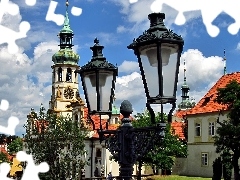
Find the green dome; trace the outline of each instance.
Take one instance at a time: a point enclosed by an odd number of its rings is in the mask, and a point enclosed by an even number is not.
[[[64,64],[70,64],[74,65],[78,64],[79,59],[79,55],[73,51],[73,50],[69,48],[64,48],[66,49],[61,49],[56,53],[52,56],[52,62],[53,60],[54,64],[59,64],[57,63]]]
[[[120,110],[115,107],[117,106],[113,106],[112,109],[112,115],[116,115],[120,114]]]
[[[195,102],[192,102],[187,99],[187,100],[182,101],[178,106],[179,109],[189,109],[195,106]]]

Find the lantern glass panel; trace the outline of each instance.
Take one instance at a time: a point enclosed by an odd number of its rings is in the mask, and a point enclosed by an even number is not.
[[[97,78],[96,72],[90,72],[85,74],[84,78],[86,86],[87,94],[88,92],[88,97],[90,108],[91,111],[96,110],[104,111],[108,111],[109,109],[109,105],[111,94],[112,83],[113,77],[113,72],[111,71],[100,70],[99,73],[99,86],[100,87],[96,88],[97,85],[96,80],[96,76]],[[97,109],[97,89],[99,90],[100,102],[99,101],[100,107],[100,109]]]
[[[139,49],[140,55],[141,60],[143,68],[146,81],[150,97],[156,97],[158,94],[159,96],[158,73],[158,68],[157,51],[157,47],[155,46],[144,46]]]
[[[178,59],[178,49],[179,49],[178,45],[174,44],[167,44],[165,43],[161,45],[161,55],[163,63],[162,62],[162,67],[163,85],[163,96],[166,97],[173,97],[174,93],[175,82],[176,78],[176,74]]]
[[[176,71],[178,59],[178,51],[179,47],[175,44],[164,43],[160,45],[161,53],[161,59],[157,60],[157,45],[145,46],[139,48],[140,56],[143,67],[144,72],[150,97],[156,97],[160,95],[159,92],[160,94],[163,90],[163,97],[168,97],[172,98],[174,94],[175,80]],[[158,64],[162,59],[162,73],[158,68]],[[159,79],[160,77],[162,82],[163,88],[159,83]]]
[[[109,111],[110,109],[109,104],[111,96],[112,84],[113,76],[113,72],[111,71],[100,71],[99,74],[100,80],[102,76],[102,79],[103,77],[105,81],[104,82],[106,83],[100,83],[100,109],[103,111]]]
[[[90,108],[90,111],[97,110],[97,104],[96,87],[96,74],[95,72],[91,72],[89,73],[85,73],[84,77],[85,87],[86,85],[85,89],[86,87],[87,96]]]

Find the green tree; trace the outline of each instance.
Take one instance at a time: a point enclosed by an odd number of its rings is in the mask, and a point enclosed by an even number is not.
[[[232,169],[233,167],[231,161],[231,157],[232,159],[230,152],[229,154],[229,150],[224,150],[221,155],[222,159],[223,167],[223,176],[224,180],[231,180],[232,173]]]
[[[147,153],[142,159],[142,163],[151,166],[155,174],[156,174],[159,169],[170,170],[174,164],[174,158],[177,157],[186,157],[187,155],[187,146],[185,142],[180,141],[178,136],[173,134],[173,129],[171,128],[171,124],[167,124],[166,130],[165,133],[165,137],[163,141],[159,141],[159,142],[155,144],[153,151]],[[132,122],[134,127],[139,127],[154,126],[151,122],[151,117],[149,112],[145,110],[145,112],[136,114],[135,116],[135,120]],[[157,123],[160,122],[161,117],[161,113],[157,113],[155,118]],[[167,122],[167,118],[166,114],[162,114],[164,119],[166,123]]]
[[[13,154],[17,153],[18,151],[22,151],[23,149],[23,140],[22,139],[18,137],[19,138],[17,138],[11,142],[10,143],[7,148],[8,149],[8,153],[12,155]]]
[[[86,153],[84,141],[87,134],[87,130],[80,124],[76,121],[74,121],[69,117],[57,116],[56,114],[49,111],[45,114],[45,110],[42,106],[39,113],[32,112],[28,118],[27,122],[25,126],[26,131],[25,140],[25,145],[28,153],[32,153],[37,163],[44,162],[44,161],[48,163],[50,167],[49,172],[40,175],[41,179],[65,179],[70,177],[74,180],[79,179],[80,171],[88,161],[84,158]]]
[[[240,156],[240,86],[236,80],[233,80],[227,84],[225,88],[219,88],[217,92],[216,102],[220,104],[225,105],[228,111],[227,119],[222,122],[217,121],[220,125],[221,126],[217,128],[217,135],[215,136],[215,140],[216,152],[219,153],[226,153],[226,151],[231,152],[232,152],[232,164],[234,171],[234,176],[235,180],[239,180],[240,178],[239,173],[239,169],[238,160]]]

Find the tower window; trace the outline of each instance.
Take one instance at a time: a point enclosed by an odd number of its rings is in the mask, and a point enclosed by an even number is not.
[[[70,38],[68,36],[66,39],[66,44],[70,44]]]
[[[75,121],[78,121],[78,115],[76,113],[75,117]]]
[[[118,124],[118,118],[116,116],[115,120],[115,124]]]
[[[62,68],[60,66],[58,69],[58,81],[62,81]]]
[[[53,77],[52,82],[56,81],[55,80],[55,68],[53,71]]]
[[[72,72],[71,68],[67,68],[67,72],[66,79],[67,82],[72,82]]]

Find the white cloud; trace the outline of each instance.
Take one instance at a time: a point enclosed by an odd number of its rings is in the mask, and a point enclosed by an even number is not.
[[[121,25],[117,27],[117,33],[122,33],[127,31],[127,28]]]
[[[94,45],[94,40],[96,37],[99,41],[99,44],[105,46],[109,45],[120,44],[120,42],[117,38],[115,33],[109,33],[101,32],[97,32],[99,33],[90,34],[89,36],[92,40],[92,42],[85,44],[85,46],[90,47]]]
[[[126,60],[118,67],[118,71],[120,72],[124,72],[128,73],[136,71],[139,71],[139,67],[138,62],[134,61],[126,61]]]
[[[240,50],[240,41],[237,45],[236,50]]]
[[[124,27],[123,25],[119,25],[117,29],[117,32],[126,31],[128,31],[132,33],[138,34],[145,30],[149,28],[149,25],[148,14],[152,13],[150,7],[154,0],[142,0],[132,4],[129,3],[129,0],[108,0],[110,1],[121,7],[121,8],[120,12],[124,15],[125,15],[128,22],[133,23],[135,24],[130,26],[132,27]],[[163,4],[162,11],[160,12],[165,13],[165,20],[164,20],[166,27],[172,29],[172,25],[175,21],[175,19],[178,13],[178,11],[174,9],[167,5]],[[193,11],[185,13],[184,12],[185,19],[186,17],[186,22],[188,22],[197,18],[201,16],[201,12],[199,11]],[[186,33],[186,29],[183,34],[184,37]]]
[[[187,77],[187,81],[191,89],[193,90],[200,89],[204,84],[204,87],[208,86],[210,83],[215,82],[223,75],[223,69],[224,65],[222,61],[222,57],[215,56],[205,57],[199,50],[195,49],[190,49],[188,50],[182,54],[181,59],[181,64],[179,70],[179,87],[183,82],[183,61],[185,58],[186,62],[186,66],[187,70],[186,73]]]
[[[145,95],[141,77],[140,73],[134,72],[130,74],[125,76],[118,77],[116,80],[116,88],[115,92],[116,96],[116,101],[120,107],[120,103],[124,100],[128,100],[132,103],[134,108],[138,107],[136,105],[143,100],[143,103],[145,103]]]
[[[38,111],[41,103],[43,103],[44,107],[48,108],[48,102],[50,99],[51,90],[51,86],[45,87],[44,83],[51,82],[51,69],[50,67],[52,64],[51,58],[53,54],[48,52],[48,48],[56,52],[56,47],[54,43],[50,42],[48,43],[41,43],[35,47],[34,55],[33,59],[29,58],[27,55],[22,52],[17,52],[19,53],[13,55],[9,54],[6,47],[0,48],[0,63],[4,65],[0,67],[0,85],[1,83],[0,92],[0,99],[5,99],[9,101],[10,107],[8,111],[0,113],[0,125],[6,125],[6,119],[12,115],[17,116],[20,120],[20,125],[18,125],[16,131],[20,133],[24,132],[23,125],[27,119],[27,115],[32,107]],[[30,79],[27,79],[29,75],[37,78],[39,82],[35,83]]]

